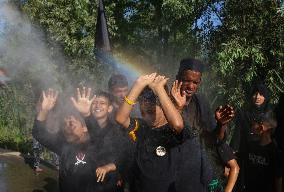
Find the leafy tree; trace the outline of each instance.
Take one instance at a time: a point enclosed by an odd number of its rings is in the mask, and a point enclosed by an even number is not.
[[[219,87],[225,95],[225,98],[239,106],[243,104],[246,97],[250,91],[251,84],[257,80],[265,81],[271,90],[273,102],[277,102],[277,95],[284,90],[284,83],[283,79],[284,75],[283,61],[284,57],[283,50],[284,27],[283,6],[283,1],[277,0],[273,1],[259,0],[252,1],[248,0],[242,1],[228,0],[219,2],[222,9],[217,14],[223,25],[211,31],[210,46],[210,61],[215,64],[212,67],[214,71],[219,77]]]

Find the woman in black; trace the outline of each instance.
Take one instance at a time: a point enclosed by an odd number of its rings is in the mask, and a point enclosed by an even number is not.
[[[252,126],[252,122],[265,114],[272,110],[269,104],[270,96],[268,88],[262,83],[257,83],[253,85],[248,101],[241,110],[236,113],[235,126],[230,145],[238,158],[238,162],[240,166],[240,175],[237,184],[236,191],[244,191],[246,187],[245,188],[246,172],[245,174],[246,169],[246,165],[245,161],[248,155],[248,146],[252,143],[256,142],[260,139],[259,135],[253,133]]]

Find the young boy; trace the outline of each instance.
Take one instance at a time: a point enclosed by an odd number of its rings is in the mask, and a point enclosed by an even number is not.
[[[224,192],[232,192],[236,183],[238,177],[239,171],[239,166],[233,153],[233,151],[226,142],[220,142],[222,143],[217,143],[216,145],[218,157],[217,162],[219,161],[219,164],[223,171],[223,167],[225,167],[225,169],[224,176],[227,178],[220,178],[220,179],[225,181],[225,183],[221,186],[220,186],[215,189],[211,190],[212,191],[223,191],[224,188]]]
[[[128,91],[128,82],[126,76],[125,76],[121,74],[113,74],[110,78],[108,82],[108,90],[115,98],[114,104],[116,108],[124,101],[124,97],[127,95]]]
[[[92,132],[89,134],[96,133],[90,137],[95,138],[96,141],[101,140],[101,147],[108,149],[109,153],[113,154],[117,157],[117,161],[120,165],[126,161],[127,155],[127,149],[125,146],[130,143],[126,140],[127,138],[124,132],[120,129],[118,129],[119,125],[117,123],[110,119],[114,108],[112,104],[114,98],[108,92],[100,91],[96,93],[96,97],[92,104],[92,114],[95,118],[99,126],[94,126],[95,131]],[[125,169],[119,171],[124,173]],[[121,191],[122,187],[118,186]],[[125,165],[122,166],[125,168]]]
[[[253,119],[252,126],[252,134],[257,134],[259,139],[254,142],[249,142],[247,146],[247,153],[245,157],[245,191],[270,192],[282,192],[282,178],[281,174],[282,166],[282,157],[280,152],[274,142],[272,141],[271,136],[273,130],[277,125],[274,115],[272,111],[267,111],[267,112],[258,116]]]
[[[62,134],[52,134],[47,131],[46,126],[46,122],[47,116],[54,107],[57,100],[57,93],[53,89],[43,93],[43,97],[40,109],[37,116],[33,130],[33,136],[43,145],[60,156],[59,185],[61,192],[87,192],[87,191],[110,192],[115,191],[117,178],[115,171],[117,166],[115,164],[116,158],[109,150],[102,140],[99,139],[97,130],[99,126],[98,123],[91,114],[91,105],[95,98],[90,99],[90,89],[84,88],[82,92],[78,89],[77,92],[77,100],[71,98],[75,109],[70,106],[66,106],[69,108],[63,116],[64,118]]]
[[[154,73],[149,75],[141,76],[137,79],[129,93],[125,98],[117,113],[116,118],[117,122],[123,126],[128,132],[130,137],[136,145],[135,160],[137,168],[136,179],[137,177],[136,190],[143,192],[148,192],[152,191],[159,192],[175,192],[175,177],[177,152],[177,148],[173,148],[177,145],[186,137],[186,129],[184,129],[183,119],[180,114],[171,101],[165,89],[165,86],[168,79],[162,76],[158,76]],[[139,103],[142,116],[142,119],[135,119],[130,117],[130,113],[137,99]]]

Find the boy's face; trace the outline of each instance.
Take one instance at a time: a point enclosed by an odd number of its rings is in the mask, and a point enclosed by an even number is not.
[[[256,94],[253,94],[252,98],[253,102],[256,106],[260,106],[264,103],[265,99],[265,97],[258,92],[254,93]]]
[[[162,118],[165,118],[163,111],[161,107],[155,104],[148,102],[141,102],[140,105],[141,114],[143,118],[149,126],[153,127],[157,127],[161,121]]]
[[[102,96],[99,96],[95,98],[93,102],[92,108],[92,112],[96,119],[102,118],[106,118],[109,114],[110,113],[112,112],[113,108],[109,101],[106,97]]]
[[[124,101],[124,97],[127,95],[128,91],[128,86],[124,86],[126,87],[113,87],[111,90],[111,92],[114,96],[118,98],[119,102],[123,102]]]
[[[184,71],[181,79],[182,83],[181,91],[185,91],[187,99],[188,98],[189,98],[194,94],[196,93],[200,84],[201,80],[201,73],[196,71],[189,70],[185,70],[187,71]]]
[[[79,120],[72,115],[65,118],[64,119],[64,123],[65,125],[63,131],[65,137],[67,141],[67,142],[72,143],[79,143],[84,140],[82,138],[86,136],[87,130],[86,126],[83,125],[80,120]]]

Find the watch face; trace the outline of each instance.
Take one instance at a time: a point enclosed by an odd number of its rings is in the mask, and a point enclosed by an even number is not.
[[[156,155],[159,156],[164,156],[166,153],[166,148],[162,146],[158,146],[156,149]]]

